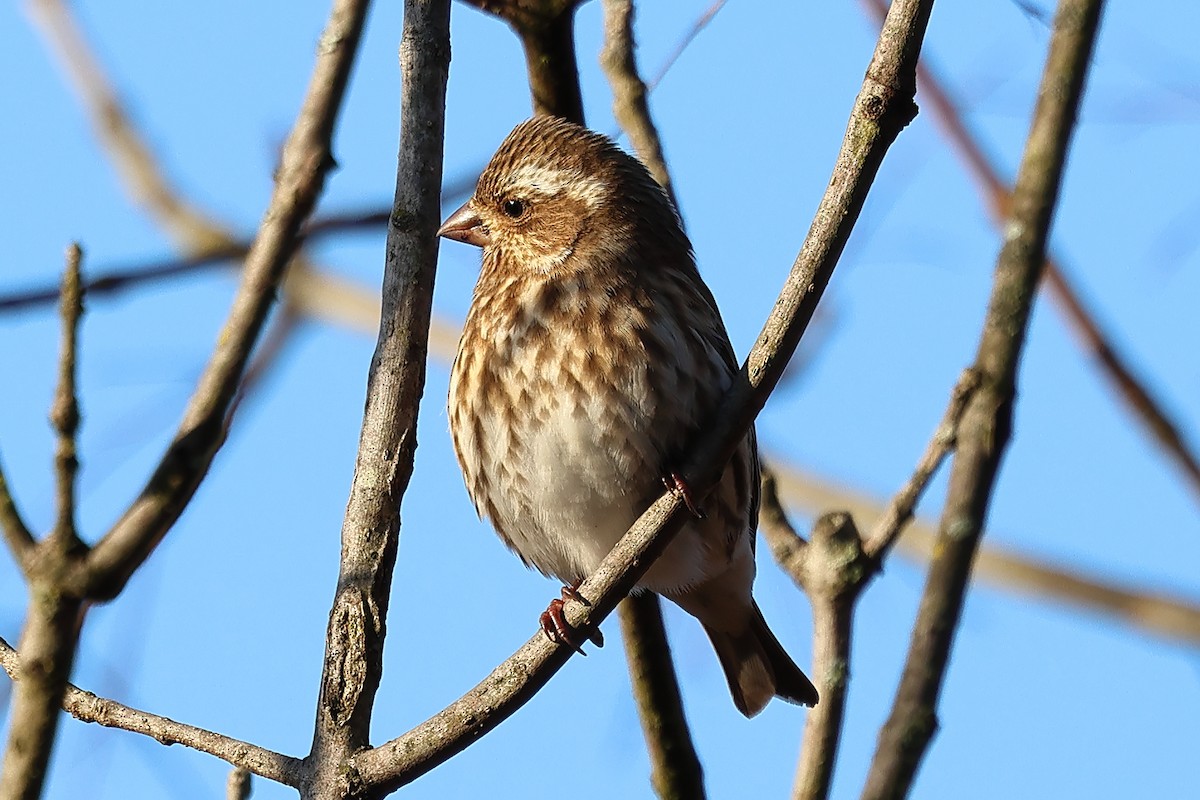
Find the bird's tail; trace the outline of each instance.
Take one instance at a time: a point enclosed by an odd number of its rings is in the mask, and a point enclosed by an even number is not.
[[[736,706],[746,717],[753,717],[765,707],[772,697],[777,696],[789,702],[811,706],[818,702],[819,696],[816,688],[806,675],[792,660],[769,628],[758,606],[754,602],[753,612],[746,627],[739,632],[732,633],[704,625],[706,631],[718,656]]]

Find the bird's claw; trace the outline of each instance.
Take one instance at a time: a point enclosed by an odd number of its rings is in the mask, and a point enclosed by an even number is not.
[[[698,519],[705,519],[706,515],[698,506],[688,484],[679,473],[672,471],[661,479],[667,489],[673,492],[681,498],[691,514]]]
[[[546,611],[539,616],[540,627],[549,640],[557,644],[564,644],[584,656],[588,655],[582,649],[583,641],[590,641],[598,647],[602,647],[604,642],[601,632],[596,628],[585,630],[576,629],[567,621],[564,611],[564,601],[573,600],[589,607],[591,603],[578,592],[578,583],[563,587],[561,593],[562,597],[551,601]]]

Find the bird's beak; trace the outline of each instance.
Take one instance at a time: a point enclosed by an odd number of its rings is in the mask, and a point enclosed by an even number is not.
[[[484,247],[491,244],[490,235],[476,211],[471,207],[471,201],[468,201],[448,217],[437,231],[436,235],[466,243],[479,247]]]

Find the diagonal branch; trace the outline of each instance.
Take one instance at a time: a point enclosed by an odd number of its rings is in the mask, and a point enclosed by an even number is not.
[[[174,439],[143,491],[94,549],[87,560],[89,592],[98,597],[113,597],[166,533],[191,498],[224,439],[226,417],[251,350],[263,326],[287,264],[296,247],[296,236],[322,190],[326,174],[332,165],[331,136],[360,37],[367,5],[366,0],[337,0],[323,34],[314,71],[300,114],[283,150],[277,184],[255,240],[247,256],[243,276],[228,319]]]
[[[634,10],[632,0],[604,0],[604,43],[600,56],[600,62],[613,91],[613,108],[615,119],[629,139],[640,160],[646,165],[652,176],[664,189],[678,212],[679,204],[674,191],[657,130],[651,118],[647,99],[648,89],[638,73],[634,50],[633,24]]]
[[[1196,496],[1200,499],[1200,457],[1188,442],[1181,425],[1171,418],[1165,407],[1115,343],[1115,337],[1101,325],[1096,315],[1086,304],[1060,263],[1052,254],[1047,254],[1043,277],[1044,286],[1074,332],[1082,348],[1093,357],[1119,397],[1184,474]],[[1000,177],[1000,171],[984,151],[976,136],[969,129],[960,110],[949,96],[935,70],[924,60],[917,66],[922,101],[930,107],[948,139],[953,143],[986,197],[994,222],[999,226],[1004,224],[1012,204],[1012,191]],[[867,0],[868,9],[880,19],[887,6],[882,0]]]
[[[827,284],[887,148],[912,116],[916,60],[932,6],[928,0],[895,0],[851,117],[827,192],[773,312],[721,408],[685,461],[684,480],[701,497],[716,483],[725,464],[781,376]],[[366,784],[388,792],[416,779],[493,729],[531,697],[568,659],[572,650],[553,644],[539,632],[478,686],[412,731],[353,758],[358,777]],[[668,491],[644,513],[578,590],[591,604],[569,601],[564,605],[569,624],[575,627],[595,627],[639,578],[685,521],[682,499]]]
[[[1018,364],[1037,287],[1044,265],[1046,240],[1060,188],[1069,143],[1102,10],[1103,0],[1060,0],[1031,129],[1018,174],[1004,245],[997,260],[993,290],[974,365],[981,383],[966,405],[938,536],[907,659],[890,716],[883,727],[863,795],[866,799],[903,797],[910,791],[915,773],[936,729],[936,707],[973,560],[1010,433]]]
[[[266,778],[291,786],[297,786],[301,762],[295,758],[283,755],[252,744],[136,709],[67,684],[61,702],[62,708],[78,720],[148,736],[165,745],[180,744],[214,756]],[[0,665],[13,681],[21,681],[21,656],[0,637]]]

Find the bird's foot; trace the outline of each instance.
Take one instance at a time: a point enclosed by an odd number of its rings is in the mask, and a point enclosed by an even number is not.
[[[590,607],[591,603],[577,591],[581,581],[577,581],[571,585],[563,586],[561,592],[562,597],[551,601],[546,611],[540,615],[539,622],[542,630],[550,641],[569,646],[581,655],[588,655],[581,649],[584,641],[590,641],[598,647],[603,647],[603,637],[599,629],[581,630],[572,627],[565,617],[564,601],[573,600]]]
[[[661,479],[667,489],[673,492],[681,498],[692,515],[698,519],[705,519],[706,515],[698,506],[688,484],[679,473],[672,471]]]

